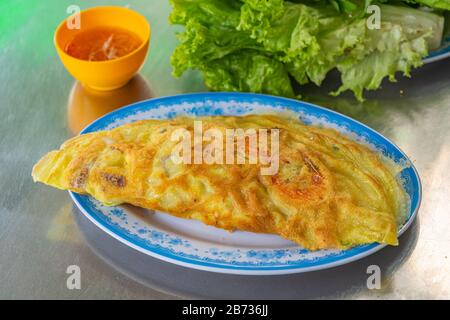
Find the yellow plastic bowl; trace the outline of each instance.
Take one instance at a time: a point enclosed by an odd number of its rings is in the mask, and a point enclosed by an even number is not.
[[[112,90],[124,86],[139,70],[145,60],[148,50],[151,32],[151,28],[145,17],[134,11],[124,7],[105,6],[87,9],[80,12],[80,29],[69,29],[66,20],[61,23],[57,29],[54,36],[54,43],[61,61],[70,74],[84,85],[97,90]],[[66,46],[79,32],[100,26],[113,27],[119,27],[133,32],[140,37],[142,43],[137,49],[126,55],[116,59],[103,61],[90,61],[78,59],[67,54],[64,50]]]

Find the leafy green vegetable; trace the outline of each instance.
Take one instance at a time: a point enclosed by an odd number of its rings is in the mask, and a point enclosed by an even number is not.
[[[332,94],[336,95],[351,89],[358,100],[363,100],[363,91],[378,89],[385,76],[395,82],[395,72],[400,71],[409,76],[411,68],[420,66],[430,47],[434,47],[440,43],[444,21],[443,16],[404,5],[381,5],[379,0],[171,0],[173,8],[169,21],[186,26],[184,32],[178,35],[180,44],[173,53],[171,60],[174,75],[179,76],[188,69],[198,69],[203,73],[206,85],[212,90],[223,91],[249,91],[294,97],[291,78],[302,84],[310,82],[320,85],[329,71],[335,68],[341,72],[342,85]],[[381,20],[380,29],[370,30],[366,25],[367,20],[366,7],[375,3],[381,7]],[[448,4],[449,0],[417,0],[416,2],[432,2]]]
[[[444,23],[444,19],[441,15],[431,14],[428,12],[405,7],[389,6],[382,6],[383,9],[382,14],[382,20],[400,25],[408,40],[412,40],[421,37],[426,38],[430,51],[439,47],[440,47],[443,37]]]
[[[221,91],[242,91],[246,92],[251,91],[289,97],[294,97],[294,93],[290,81],[288,73],[281,62],[270,58],[253,50],[241,50],[234,53],[208,63],[201,69],[204,75],[206,85],[211,88],[217,88]]]

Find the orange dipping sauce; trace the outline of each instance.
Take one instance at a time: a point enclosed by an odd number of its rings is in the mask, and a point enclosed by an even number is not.
[[[116,59],[126,55],[137,49],[142,44],[142,40],[134,33],[126,29],[115,27],[96,27],[78,33],[66,46],[64,51],[71,56],[81,60],[94,61],[103,61]]]

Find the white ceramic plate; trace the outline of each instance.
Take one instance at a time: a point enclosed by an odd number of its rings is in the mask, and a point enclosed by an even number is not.
[[[323,250],[311,252],[277,236],[238,231],[233,233],[205,225],[197,221],[181,219],[159,212],[153,212],[127,205],[112,207],[105,206],[88,196],[71,193],[72,198],[83,213],[94,223],[104,231],[132,248],[165,261],[192,268],[225,273],[259,275],[292,273],[310,271],[333,267],[359,259],[379,250],[385,246],[376,243],[360,246],[347,250]],[[410,163],[404,153],[390,141],[363,124],[330,110],[295,100],[263,95],[230,93],[200,93],[160,98],[144,101],[115,111],[99,119],[86,128],[82,133],[108,129],[138,120],[153,118],[169,118],[180,114],[197,116],[210,115],[240,115],[252,113],[260,113],[288,111],[294,112],[303,121],[308,124],[320,124],[334,128],[355,139],[368,144],[395,160],[404,163]],[[411,206],[407,221],[399,229],[399,236],[410,226],[418,210],[421,197],[420,181],[413,164],[404,170],[398,178],[403,185],[411,200]]]

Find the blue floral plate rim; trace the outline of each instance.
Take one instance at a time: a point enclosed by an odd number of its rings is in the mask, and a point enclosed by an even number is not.
[[[442,44],[441,47],[431,52],[428,56],[423,59],[423,61],[425,64],[434,62],[442,60],[447,58],[450,57],[450,37],[448,37],[444,39]]]
[[[107,209],[90,197],[70,192],[72,199],[84,215],[102,230],[128,246],[141,252],[168,262],[196,269],[223,273],[255,275],[268,275],[304,272],[325,269],[345,264],[360,259],[380,250],[386,246],[377,243],[369,244],[341,251],[335,250],[325,250],[324,254],[315,254],[303,249],[265,249],[257,250],[250,248],[246,250],[219,250],[215,248],[207,248],[206,254],[181,237],[150,229],[146,233],[148,238],[142,238],[141,234],[130,232],[129,222],[130,218],[119,206],[115,213],[108,213],[115,208]],[[128,119],[125,123],[141,119],[139,113],[151,113],[172,106],[188,105],[194,103],[198,108],[193,115],[229,114],[223,110],[209,107],[226,103],[233,105],[268,105],[275,108],[292,111],[305,121],[301,116],[306,110],[306,116],[316,116],[348,129],[359,137],[365,136],[379,150],[400,161],[408,161],[411,165],[402,172],[408,182],[408,193],[411,199],[411,208],[406,222],[398,231],[399,236],[404,233],[412,223],[420,207],[421,195],[421,182],[416,169],[405,154],[391,141],[366,125],[334,111],[302,101],[260,94],[215,92],[217,93],[194,93],[156,98],[138,102],[114,111],[98,119],[85,128],[81,133],[82,134],[107,128],[112,124]],[[174,116],[178,113],[169,112],[165,115],[156,117]],[[252,112],[244,108],[241,114]]]

